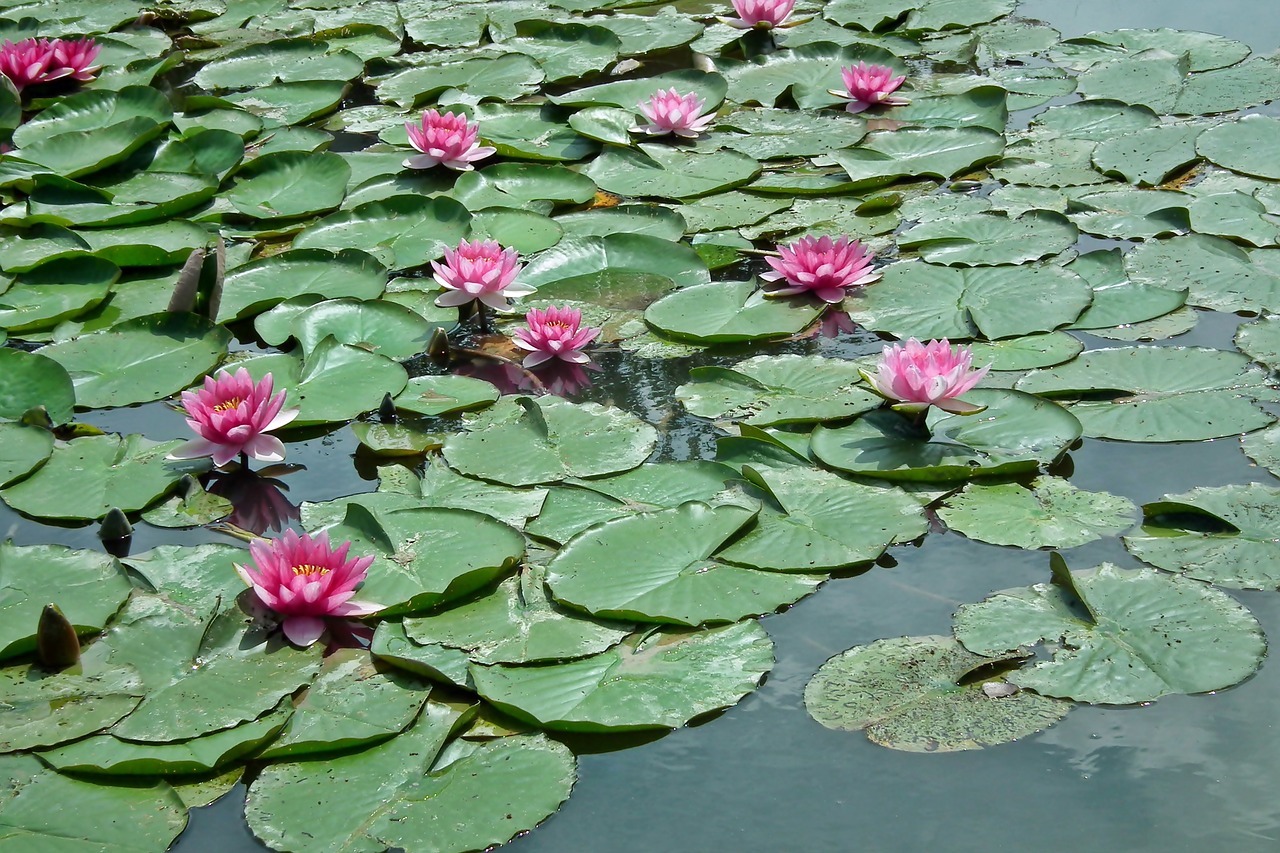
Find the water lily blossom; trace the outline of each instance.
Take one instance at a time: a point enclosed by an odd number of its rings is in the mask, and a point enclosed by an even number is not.
[[[642,132],[652,135],[672,134],[685,138],[695,138],[706,130],[715,117],[714,113],[704,115],[705,101],[693,92],[682,96],[673,87],[667,90],[659,90],[647,101],[637,105],[639,112],[648,120],[649,124],[630,128],[634,132]]]
[[[739,29],[761,28],[766,29],[782,26],[794,9],[795,0],[732,0],[732,4],[739,17],[735,19],[719,18],[722,22]]]
[[[92,64],[101,49],[94,39],[73,40],[30,38],[16,43],[6,40],[0,48],[0,73],[9,78],[19,92],[28,86],[69,77],[83,82],[92,79],[98,68]]]
[[[773,270],[759,276],[767,282],[785,281],[786,286],[767,292],[766,296],[777,297],[810,293],[829,303],[838,303],[843,300],[847,288],[869,284],[882,276],[871,267],[875,256],[857,240],[844,235],[835,240],[828,236],[818,238],[806,236],[787,246],[779,247],[779,257],[765,259]]]
[[[436,299],[436,305],[442,307],[455,307],[476,301],[498,310],[504,310],[508,307],[507,298],[530,295],[534,288],[514,283],[522,267],[515,249],[505,249],[495,240],[479,240],[471,242],[463,239],[455,249],[445,249],[444,264],[433,260],[431,264],[436,280],[446,291]]]
[[[893,408],[908,413],[923,413],[930,405],[954,414],[973,414],[985,408],[956,399],[974,387],[988,372],[990,365],[976,370],[972,368],[972,354],[968,347],[953,347],[946,338],[923,344],[911,337],[907,342],[885,346],[875,374],[862,373],[876,393],[895,403]]]
[[[283,617],[282,628],[287,639],[296,646],[307,647],[320,638],[326,627],[325,619],[365,616],[381,610],[383,605],[365,601],[351,600],[355,590],[365,579],[374,556],[347,558],[351,543],[346,542],[332,549],[326,533],[314,537],[287,529],[282,538],[273,540],[255,539],[250,545],[253,566],[235,565],[237,573],[250,587],[261,604]]]
[[[869,65],[864,61],[855,66],[843,67],[841,72],[845,90],[829,90],[834,96],[850,99],[845,109],[851,113],[860,113],[873,106],[882,105],[892,105],[899,106],[908,104],[909,100],[892,94],[905,82],[905,76],[894,76],[894,70],[884,65]]]
[[[531,309],[526,316],[528,327],[519,329],[513,334],[513,344],[530,352],[523,361],[523,367],[532,368],[549,361],[558,360],[575,364],[586,364],[590,358],[580,350],[599,336],[602,330],[597,328],[581,327],[581,313],[578,309],[550,306],[545,310]]]
[[[493,155],[497,149],[493,147],[480,145],[478,139],[479,124],[468,122],[466,115],[428,109],[419,123],[409,122],[405,125],[411,146],[421,153],[406,159],[403,164],[406,168],[425,169],[440,165],[459,171],[473,171],[473,162]]]
[[[215,376],[206,376],[202,389],[182,392],[181,398],[188,424],[198,437],[175,448],[168,456],[172,459],[212,457],[215,466],[223,466],[242,454],[260,461],[276,462],[284,458],[284,446],[280,439],[266,433],[292,422],[298,414],[298,408],[284,409],[285,391],[273,394],[273,381],[270,372],[255,384],[247,370],[242,367],[234,375],[222,370]]]

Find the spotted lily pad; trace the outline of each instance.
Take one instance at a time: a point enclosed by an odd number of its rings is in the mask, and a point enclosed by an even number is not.
[[[54,745],[83,737],[109,727],[133,710],[142,699],[142,686],[136,672],[127,667],[109,668],[92,667],[90,672],[48,672],[35,664],[0,669],[0,748],[0,753]]]
[[[1198,693],[1229,687],[1255,672],[1265,653],[1265,639],[1253,615],[1227,595],[1200,582],[1147,570],[1125,570],[1105,563],[1095,569],[1071,572],[1056,554],[1051,557],[1054,582],[998,592],[979,604],[963,605],[955,615],[955,635],[971,652],[994,655],[1041,643],[1059,644],[1051,659],[1009,675],[1010,682],[1045,695],[1074,699],[1081,702],[1117,704],[1147,702],[1171,693]]]
[[[1280,491],[1257,483],[1210,488],[1202,487],[1183,494],[1171,495],[1143,506],[1144,522],[1141,532],[1124,537],[1125,546],[1137,557],[1160,568],[1221,586],[1246,589],[1280,589],[1280,543],[1276,536],[1275,518],[1280,514]]]
[[[496,707],[517,718],[554,731],[613,732],[679,727],[702,715],[734,704],[755,688],[773,664],[772,644],[764,630],[752,620],[705,631],[666,630],[636,634],[609,651],[575,662],[534,666],[473,666],[472,672],[480,695]]]
[[[1104,493],[1080,490],[1061,478],[1044,476],[1032,481],[1029,489],[1017,484],[969,484],[963,492],[948,498],[938,512],[939,517],[952,529],[974,539],[1001,545],[1011,545],[1025,549],[1046,548],[1070,548],[1128,529],[1132,523],[1135,507],[1128,499]]]
[[[996,675],[983,678],[975,672],[1017,663],[1019,654],[989,657],[972,654],[951,637],[929,636],[880,640],[845,651],[825,662],[807,685],[804,694],[806,711],[828,729],[864,730],[870,740],[883,746],[910,752],[945,752],[978,749],[1020,739],[1057,723],[1071,709],[1071,704],[1024,691],[995,696],[983,690],[989,685],[1008,686]]]

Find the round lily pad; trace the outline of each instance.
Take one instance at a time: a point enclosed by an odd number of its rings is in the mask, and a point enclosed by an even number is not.
[[[766,632],[753,620],[704,631],[664,630],[633,635],[613,649],[579,661],[548,665],[471,667],[478,693],[503,712],[552,731],[615,732],[679,727],[701,715],[733,705],[755,688],[773,664],[772,644]]]
[[[1183,494],[1171,495],[1143,506],[1144,520],[1142,531],[1124,537],[1125,546],[1137,557],[1160,568],[1221,586],[1248,589],[1280,589],[1280,543],[1276,536],[1276,520],[1280,515],[1280,491],[1257,483],[1212,488],[1202,487]]]
[[[949,497],[938,510],[939,517],[952,529],[974,539],[1001,545],[1010,545],[1026,549],[1045,548],[1071,548],[1128,529],[1132,524],[1135,507],[1128,499],[1104,493],[1079,490],[1062,478],[1043,476],[1033,481],[1028,489],[1016,484],[970,484],[959,494]]]
[[[871,741],[887,747],[910,752],[946,752],[977,749],[1020,739],[1057,723],[1072,708],[1069,703],[1023,691],[1006,695],[985,693],[984,686],[1005,684],[997,677],[965,679],[976,670],[1015,663],[1020,656],[986,657],[971,653],[950,637],[924,636],[880,640],[848,650],[826,661],[809,682],[804,692],[806,711],[828,729],[864,730]]]
[[[714,367],[695,367],[690,374],[692,382],[678,387],[675,395],[691,413],[708,418],[726,418],[758,426],[774,424],[836,420],[853,416],[880,406],[881,398],[857,386],[861,375],[851,362],[813,356],[771,355],[749,359],[730,368]]]
[[[1197,693],[1226,688],[1248,677],[1260,665],[1267,646],[1260,627],[1249,611],[1222,592],[1197,581],[1148,570],[1125,570],[1105,563],[1095,569],[1071,572],[1055,553],[1052,558],[1054,582],[998,592],[981,603],[962,606],[955,615],[955,636],[971,651],[982,654],[1002,654],[1020,647],[1046,643],[1056,645],[1051,659],[1009,675],[1010,682],[1042,694],[1091,703],[1123,704],[1152,701],[1169,693]]]
[[[0,417],[18,419],[31,408],[43,405],[53,421],[60,424],[71,420],[75,401],[74,387],[70,376],[61,364],[47,356],[0,346]]]
[[[660,332],[676,339],[706,344],[735,343],[785,337],[795,334],[816,320],[825,306],[814,299],[767,299],[755,280],[735,282],[716,282],[682,289],[654,302],[645,312],[645,321]]]

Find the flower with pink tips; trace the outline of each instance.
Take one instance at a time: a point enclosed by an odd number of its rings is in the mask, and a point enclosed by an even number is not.
[[[785,23],[794,9],[795,0],[732,0],[732,4],[739,17],[735,19],[719,18],[722,22],[739,29],[750,29],[754,28],[769,29],[776,27],[795,25]]]
[[[274,462],[283,460],[285,449],[279,438],[266,434],[293,421],[299,413],[297,408],[284,409],[286,393],[281,391],[273,396],[273,381],[270,372],[255,384],[247,370],[242,367],[233,375],[221,369],[216,376],[206,376],[202,389],[183,391],[181,397],[188,424],[198,437],[175,448],[169,455],[170,460],[212,457],[215,466],[223,466],[242,454],[260,461]]]
[[[872,267],[874,256],[857,240],[844,235],[835,240],[828,236],[818,238],[806,236],[787,246],[779,247],[779,258],[765,258],[773,270],[760,276],[764,281],[772,282],[785,281],[786,286],[767,292],[766,296],[777,297],[811,293],[827,303],[840,303],[845,296],[847,288],[869,284],[882,277]]]
[[[422,153],[406,159],[403,164],[405,168],[424,169],[440,165],[459,171],[473,171],[472,163],[493,155],[498,150],[494,147],[480,145],[478,139],[479,124],[468,122],[466,115],[429,109],[423,115],[419,123],[407,122],[405,126],[411,147]]]
[[[83,82],[93,79],[100,66],[92,65],[101,48],[92,37],[83,39],[71,40],[57,39],[53,44],[53,53],[55,64],[54,72],[45,79],[52,80],[67,77]]]
[[[514,283],[521,269],[517,252],[513,249],[505,249],[495,240],[479,240],[471,242],[463,239],[455,249],[445,249],[444,264],[433,260],[431,264],[436,281],[447,291],[436,299],[436,305],[442,307],[457,307],[477,300],[496,310],[505,310],[508,306],[507,298],[525,296],[534,292],[534,288]]]
[[[673,134],[684,138],[695,138],[706,130],[715,117],[714,113],[704,115],[705,101],[695,93],[680,95],[673,86],[666,90],[659,90],[647,101],[637,105],[639,112],[648,120],[649,124],[630,128],[634,132],[642,132],[653,135]]]
[[[98,68],[92,64],[101,49],[94,39],[73,40],[30,38],[16,43],[6,40],[0,48],[0,73],[9,78],[19,92],[28,86],[69,77],[83,82],[92,79]]]
[[[860,62],[857,66],[842,67],[841,72],[845,90],[829,90],[834,96],[850,99],[845,109],[851,113],[860,113],[873,106],[882,105],[900,106],[910,103],[907,99],[892,95],[903,83],[906,76],[894,76],[894,71],[890,67]]]
[[[932,340],[926,345],[912,337],[907,342],[884,346],[875,374],[862,373],[875,392],[894,403],[893,409],[910,413],[921,413],[931,406],[959,415],[974,414],[986,408],[957,399],[961,395],[974,388],[990,369],[990,365],[976,370],[972,369],[972,353],[968,347],[953,347],[947,339]]]
[[[590,358],[580,350],[599,336],[602,330],[597,328],[581,327],[581,313],[578,309],[549,306],[546,310],[532,309],[526,314],[527,328],[518,329],[513,336],[513,344],[530,352],[523,361],[523,367],[531,368],[556,359],[574,364],[586,364]]]
[[[235,564],[237,573],[252,589],[259,602],[282,617],[283,632],[290,642],[301,647],[310,646],[325,632],[325,619],[367,616],[381,610],[384,605],[371,602],[351,600],[355,590],[365,579],[374,556],[347,558],[351,543],[347,541],[332,549],[326,533],[321,533],[314,537],[287,529],[282,538],[274,540],[256,539],[250,543],[252,566]]]

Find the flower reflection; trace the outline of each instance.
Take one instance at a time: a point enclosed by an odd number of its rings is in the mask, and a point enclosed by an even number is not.
[[[285,497],[288,486],[280,480],[257,473],[244,467],[227,472],[214,472],[206,487],[206,492],[228,499],[233,504],[233,512],[225,521],[258,535],[269,531],[281,531],[292,522],[300,519],[299,508]]]
[[[600,372],[601,368],[592,361],[581,365],[557,360],[540,366],[535,375],[516,363],[477,359],[460,365],[454,370],[457,374],[485,380],[496,386],[502,394],[523,394],[543,392],[566,398],[577,395],[591,387],[592,381],[588,371]]]

